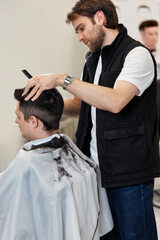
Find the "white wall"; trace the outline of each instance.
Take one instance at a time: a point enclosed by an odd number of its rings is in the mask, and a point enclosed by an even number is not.
[[[65,20],[67,12],[76,1],[72,0],[11,0],[7,0],[3,1],[0,1],[0,110],[1,114],[0,121],[0,171],[4,170],[9,163],[15,156],[19,148],[24,142],[17,125],[14,123],[16,102],[13,97],[14,88],[20,88],[25,86],[27,79],[21,72],[22,69],[26,69],[33,75],[40,73],[58,72],[67,73],[73,76],[80,77],[85,55],[87,49],[78,43],[76,34],[71,26],[66,25]],[[71,96],[70,94],[63,90],[59,89],[64,97]]]

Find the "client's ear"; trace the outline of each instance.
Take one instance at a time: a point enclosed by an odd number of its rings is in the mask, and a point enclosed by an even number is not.
[[[39,124],[39,119],[38,118],[34,116],[30,116],[28,122],[31,124],[33,128],[37,128]]]

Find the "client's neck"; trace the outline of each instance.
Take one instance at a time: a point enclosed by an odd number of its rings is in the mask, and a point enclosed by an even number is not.
[[[30,137],[31,138],[27,140],[31,141],[41,139],[46,138],[54,134],[57,134],[58,132],[58,128],[57,130],[49,131],[44,131],[44,130],[37,132]]]

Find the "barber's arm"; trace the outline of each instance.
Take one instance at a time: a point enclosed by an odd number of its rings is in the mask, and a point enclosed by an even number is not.
[[[67,90],[83,101],[97,108],[115,113],[117,113],[121,111],[132,99],[135,95],[137,95],[139,91],[137,87],[133,84],[129,82],[125,81],[117,81],[113,89],[107,87],[99,86],[81,81],[75,78],[74,77],[72,83],[68,86]]]
[[[72,82],[68,85],[67,90],[75,96],[76,96],[77,103],[79,103],[78,99],[79,99],[87,103],[100,109],[110,111],[114,113],[120,112],[131,100],[138,92],[138,88],[133,84],[129,82],[123,81],[119,81],[115,84],[114,89],[83,82],[75,78],[73,78]],[[31,87],[34,87],[30,94],[27,96],[26,100],[30,99],[34,100],[39,97],[39,96],[44,90],[54,88],[58,86],[63,87],[64,83],[64,79],[66,76],[66,74],[47,74],[45,75],[39,75],[29,80],[25,89],[24,94],[28,92]],[[70,107],[73,103],[70,102]],[[76,102],[74,98],[72,100]],[[76,105],[79,106],[79,104]],[[69,104],[68,107],[69,110]],[[67,108],[67,103],[66,106]]]

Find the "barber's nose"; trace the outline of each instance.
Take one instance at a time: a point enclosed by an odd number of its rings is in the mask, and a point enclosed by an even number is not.
[[[78,36],[79,43],[80,42],[82,42],[84,37],[83,34],[79,33]]]

